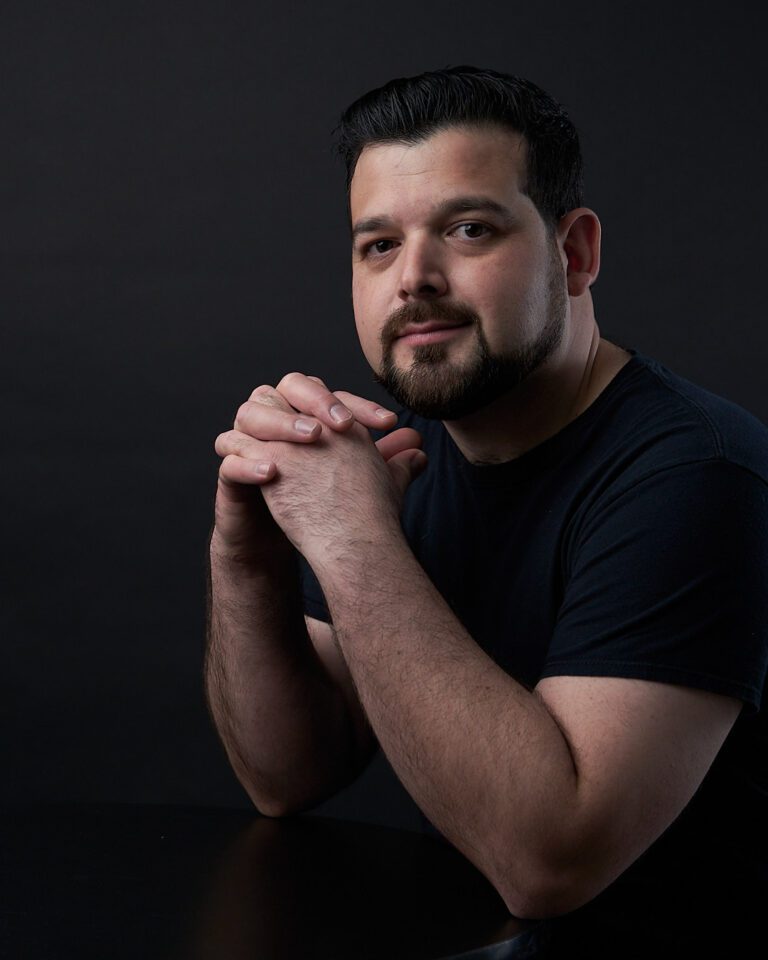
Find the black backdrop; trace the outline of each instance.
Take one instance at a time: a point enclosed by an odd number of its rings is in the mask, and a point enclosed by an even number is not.
[[[602,335],[657,357],[676,371],[768,418],[764,379],[765,80],[762,59],[766,22],[745,3],[562,3],[425,0],[302,2],[26,2],[0,3],[2,342],[0,378],[4,470],[2,476],[2,800],[100,800],[247,805],[209,726],[201,689],[204,559],[217,461],[211,444],[253,387],[295,369],[321,376],[331,385],[380,398],[358,349],[352,323],[342,170],[330,150],[330,132],[348,102],[387,79],[450,64],[470,63],[527,75],[563,101],[583,135],[588,201],[604,222],[603,268],[594,292]],[[409,825],[414,811],[379,760],[361,780],[322,811]]]

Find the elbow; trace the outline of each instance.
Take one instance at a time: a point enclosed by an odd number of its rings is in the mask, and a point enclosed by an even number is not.
[[[555,831],[549,823],[528,832],[527,842],[522,842],[518,832],[502,842],[494,844],[488,871],[483,871],[494,886],[512,915],[523,920],[544,920],[568,914],[588,904],[615,880],[632,861],[620,855],[613,833],[604,824],[577,829],[572,822],[569,829]]]
[[[509,912],[519,920],[542,920],[557,917],[571,912],[588,903],[595,894],[585,888],[553,882],[548,884],[517,883],[513,886],[499,891]]]
[[[241,782],[256,810],[260,815],[270,818],[277,819],[292,816],[311,808],[311,804],[296,802],[291,802],[285,798],[274,798],[256,790],[251,784],[241,780]]]
[[[324,789],[308,789],[306,785],[299,784],[290,790],[286,784],[272,785],[273,789],[267,789],[267,784],[262,780],[257,783],[255,778],[238,775],[239,781],[259,814],[271,818],[281,818],[294,816],[311,810],[338,792],[335,784],[326,785]]]
[[[255,779],[249,775],[241,768],[235,768],[236,776],[255,809],[260,815],[272,818],[281,818],[300,812],[302,808],[296,804],[288,802],[285,797],[277,797],[267,793],[255,783]]]
[[[566,864],[529,866],[521,868],[520,864],[515,864],[513,869],[505,869],[503,882],[494,884],[511,914],[522,920],[542,920],[567,914],[587,904],[610,884],[613,878],[593,869],[595,865],[581,858],[578,862],[570,862]]]
[[[289,816],[301,811],[292,809],[284,805],[260,801],[254,802],[254,807],[260,815],[270,818],[277,819]]]

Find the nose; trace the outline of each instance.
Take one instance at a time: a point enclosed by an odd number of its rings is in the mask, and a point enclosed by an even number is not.
[[[448,289],[447,279],[443,262],[435,243],[428,237],[418,237],[412,236],[402,247],[399,258],[401,269],[399,280],[400,289],[398,295],[405,302],[415,299],[431,299],[445,295]]]

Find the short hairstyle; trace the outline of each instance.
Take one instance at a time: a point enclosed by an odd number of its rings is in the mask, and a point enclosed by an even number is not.
[[[368,145],[395,143],[418,144],[437,131],[450,127],[498,125],[522,134],[527,144],[526,181],[521,188],[536,207],[551,232],[567,212],[583,204],[583,165],[577,132],[562,106],[543,90],[526,79],[492,70],[465,65],[449,67],[408,78],[397,78],[363,95],[345,109],[335,130],[337,152],[346,164],[347,195],[361,151]]]

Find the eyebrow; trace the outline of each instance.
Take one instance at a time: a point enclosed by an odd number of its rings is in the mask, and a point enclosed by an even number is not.
[[[510,227],[517,222],[515,217],[509,209],[491,198],[483,196],[460,196],[448,200],[434,207],[431,212],[432,219],[442,218],[457,213],[476,211],[483,211],[491,213],[501,218],[505,226]],[[353,243],[360,235],[377,231],[394,226],[394,221],[389,217],[381,215],[366,218],[357,222],[351,230],[351,239]]]

